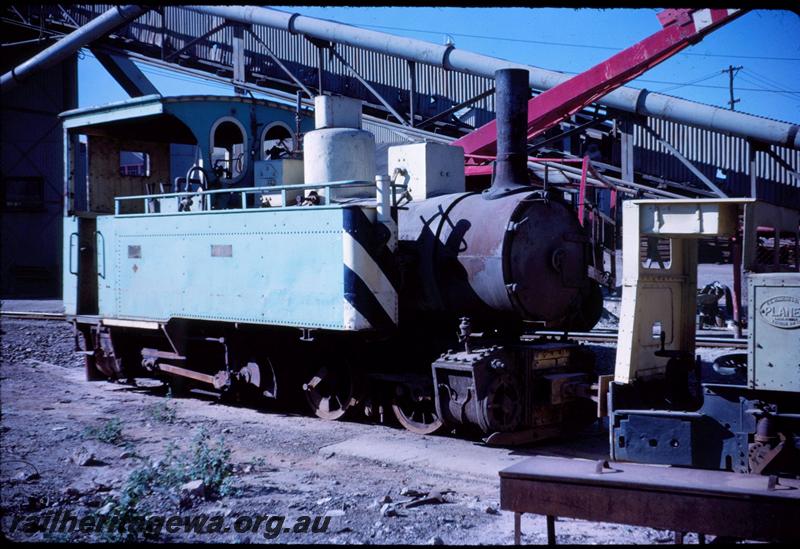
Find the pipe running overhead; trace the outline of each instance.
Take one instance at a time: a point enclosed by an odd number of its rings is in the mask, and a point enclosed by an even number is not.
[[[267,8],[251,6],[186,6],[190,10],[247,24],[262,25],[309,37],[347,45],[459,72],[490,78],[500,69],[516,68],[529,70],[529,83],[532,88],[545,91],[569,79],[570,75],[457,49],[451,45],[439,45],[423,41],[360,28],[340,23]],[[800,149],[800,126],[716,107],[636,88],[620,87],[596,101],[621,111],[657,118],[754,140],[768,144]]]
[[[116,6],[110,9],[90,22],[67,35],[57,42],[11,70],[0,76],[0,91],[5,93],[13,89],[18,84],[36,72],[54,65],[70,56],[82,47],[109,33],[118,27],[138,17],[150,9],[146,6],[132,5]]]

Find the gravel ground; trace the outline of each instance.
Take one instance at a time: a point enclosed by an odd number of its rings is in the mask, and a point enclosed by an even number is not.
[[[2,449],[0,464],[0,508],[3,533],[12,540],[97,541],[98,534],[26,533],[12,528],[15,517],[42,517],[67,510],[80,517],[108,512],[108,501],[120,501],[132,472],[155,460],[165,463],[169,446],[184,453],[202,428],[215,446],[220,436],[231,453],[227,459],[232,467],[232,493],[216,498],[192,497],[188,489],[164,491],[142,498],[141,511],[186,517],[203,513],[222,516],[227,526],[243,515],[285,515],[289,525],[302,515],[330,517],[326,533],[281,532],[273,541],[288,543],[381,544],[512,544],[513,514],[498,510],[499,481],[495,470],[471,474],[448,470],[446,462],[432,468],[395,460],[364,459],[326,451],[326,447],[363,436],[377,447],[386,441],[420,441],[420,437],[394,427],[356,422],[328,422],[283,410],[258,409],[225,404],[212,397],[167,397],[159,381],[137,380],[136,385],[102,382],[85,382],[82,356],[74,353],[71,328],[62,322],[3,320],[0,386]],[[666,543],[673,539],[668,531],[563,519],[557,522],[558,543]],[[491,449],[499,456],[555,455],[605,457],[607,434],[596,426],[574,440],[543,443],[528,449]],[[255,533],[224,532],[209,534],[161,531],[158,541],[266,542],[263,528]],[[475,442],[448,437],[424,437],[426,447],[455,456],[466,456],[475,451]],[[523,518],[523,543],[545,543],[545,517],[528,515]],[[594,346],[602,370],[613,369],[614,345]],[[121,428],[115,441],[99,441],[96,434],[115,419]],[[686,542],[698,541],[691,534]]]

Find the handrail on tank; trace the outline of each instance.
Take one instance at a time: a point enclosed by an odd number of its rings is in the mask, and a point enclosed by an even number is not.
[[[239,193],[241,197],[241,206],[237,208],[229,208],[229,210],[247,209],[246,200],[246,195],[255,193],[272,194],[280,193],[282,201],[280,206],[272,207],[291,207],[286,204],[286,191],[297,190],[314,190],[323,189],[325,193],[325,200],[330,195],[330,189],[345,187],[376,187],[375,181],[357,180],[343,180],[330,182],[318,185],[314,184],[301,184],[232,188],[209,190],[186,191],[167,193],[114,197],[114,215],[143,215],[138,213],[130,214],[120,214],[120,205],[121,201],[138,200],[144,200],[145,215],[147,212],[147,201],[152,199],[175,198],[199,195],[203,197],[204,210],[208,209],[206,197],[216,194],[224,194]],[[392,189],[405,188],[408,185],[392,183]]]

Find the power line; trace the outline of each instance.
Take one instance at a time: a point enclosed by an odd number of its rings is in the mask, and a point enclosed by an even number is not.
[[[773,91],[784,97],[788,99],[796,102],[800,100],[800,96],[796,95],[791,95],[792,92],[784,92],[777,90],[765,90],[762,88],[763,91]],[[763,86],[763,84],[749,78],[745,74],[741,75],[744,80],[754,85]]]
[[[783,94],[784,93],[800,93],[800,91],[787,91],[771,89],[759,88],[737,88],[741,91],[750,91],[763,92]],[[716,89],[729,89],[729,86],[708,85],[688,83],[684,85],[703,88]],[[652,82],[668,84],[674,84],[676,83],[665,82],[649,81]]]
[[[755,78],[760,81],[764,84],[773,88],[784,91],[788,93],[797,93],[789,90],[782,84],[765,76],[761,75],[757,73],[751,69],[747,69],[747,75]]]
[[[715,71],[710,74],[688,83],[678,84],[658,91],[659,93],[663,93],[687,86],[691,86],[699,82],[705,81],[720,75],[719,71]]]
[[[636,78],[635,81],[644,83],[661,84],[673,85],[678,87],[689,86],[714,89],[727,89],[727,86],[706,85],[700,84],[694,84],[690,82],[684,83],[656,80],[652,80],[640,78]],[[780,89],[782,90],[776,90],[761,88],[756,89],[750,88],[739,88],[746,91],[757,91],[777,93],[800,93],[800,91],[795,91]],[[576,75],[580,73],[573,71],[561,71],[554,69],[547,69],[569,75]]]
[[[525,43],[554,46],[594,49],[619,52],[626,48],[585,44],[543,41],[484,35],[477,35],[451,32],[428,30],[376,25],[362,24],[358,26],[380,29],[439,35],[448,34],[452,36],[456,36],[497,41]],[[708,53],[680,52],[676,55],[707,57],[734,58],[766,60],[789,61],[800,61],[800,58],[792,57],[757,56],[742,54],[724,54]]]
[[[666,81],[643,79],[637,77],[636,82],[673,85],[677,87],[681,87],[685,86],[694,87],[714,89],[728,89],[728,86],[697,84],[690,82],[683,83]],[[747,91],[752,91],[776,93],[800,93],[800,91],[783,90],[760,88],[739,88],[740,90]],[[565,74],[574,75],[580,74],[581,73],[570,71],[557,71]]]

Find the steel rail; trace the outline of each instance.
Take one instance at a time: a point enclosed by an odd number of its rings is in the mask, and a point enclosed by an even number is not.
[[[39,312],[17,311],[0,311],[0,317],[15,319],[51,320],[65,320],[66,316],[62,313]]]
[[[695,341],[698,347],[716,347],[747,348],[747,339],[743,338],[717,336],[696,335]],[[618,334],[616,330],[601,331],[582,332],[571,332],[565,333],[568,338],[580,341],[595,342],[616,342],[618,338]],[[558,337],[564,336],[565,332],[557,331],[537,331],[535,334],[523,336],[523,339],[532,339],[537,336]]]
[[[705,347],[716,347],[747,348],[747,338],[721,337],[697,335],[695,340],[698,346]],[[565,335],[571,339],[590,342],[616,342],[618,335],[616,330],[597,330],[588,332],[569,332]],[[66,316],[62,313],[37,312],[25,311],[0,311],[0,317],[15,319],[46,320],[65,320]],[[562,337],[566,333],[559,331],[538,331],[533,334],[523,336],[523,340],[530,340],[539,336],[554,337]]]

